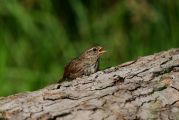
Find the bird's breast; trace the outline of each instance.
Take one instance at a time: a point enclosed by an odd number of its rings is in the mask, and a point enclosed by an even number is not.
[[[84,71],[85,75],[89,75],[95,73],[96,72],[98,68],[98,64],[100,63],[97,62],[93,64],[89,64],[85,67],[86,69]]]

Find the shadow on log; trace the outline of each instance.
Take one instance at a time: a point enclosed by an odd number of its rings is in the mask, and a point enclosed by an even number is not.
[[[65,82],[58,84],[51,85],[43,89],[37,91],[18,94],[3,98],[1,98],[0,103],[0,119],[17,120],[37,120],[35,119],[44,120],[91,120],[136,120],[140,119],[145,120],[151,119],[168,120],[179,120],[179,49],[171,49],[171,50],[140,58],[134,61],[128,62],[118,66],[107,69],[103,71],[98,72],[89,76],[85,76],[69,82]]]

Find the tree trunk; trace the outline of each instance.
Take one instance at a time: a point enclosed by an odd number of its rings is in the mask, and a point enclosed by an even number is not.
[[[6,97],[0,99],[0,119],[17,120],[37,120],[35,119],[44,120],[50,119],[57,120],[129,120],[146,120],[150,119],[159,120],[179,120],[179,49],[173,49],[171,50],[140,58],[136,60],[125,63],[124,64],[101,71],[98,72],[89,76],[85,76],[72,81],[67,82],[63,82],[59,84],[54,84],[37,91],[31,92],[22,93]]]

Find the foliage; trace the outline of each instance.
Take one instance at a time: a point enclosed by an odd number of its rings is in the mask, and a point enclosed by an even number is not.
[[[64,66],[69,60],[78,55],[83,51],[88,48],[95,45],[100,45],[107,49],[108,53],[104,55],[101,61],[101,69],[117,65],[123,62],[134,59],[140,56],[151,54],[155,52],[175,47],[179,47],[179,35],[177,31],[179,27],[179,1],[175,0],[168,1],[158,0],[157,1],[153,0],[148,1],[146,0],[90,0],[68,0],[64,1],[56,0],[8,0],[1,0],[0,3],[0,78],[1,85],[0,90],[0,95],[8,95],[23,91],[35,90],[56,82],[62,75]]]

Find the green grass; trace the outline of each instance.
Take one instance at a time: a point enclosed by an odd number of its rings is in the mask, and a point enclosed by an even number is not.
[[[19,92],[37,90],[49,84],[55,83],[62,76],[64,65],[73,58],[79,55],[83,51],[88,48],[95,45],[101,45],[109,52],[101,58],[101,69],[117,65],[123,62],[164,50],[179,47],[179,36],[178,32],[179,26],[179,1],[175,0],[175,1],[152,0],[148,1],[144,0],[123,1],[93,0],[89,1],[83,0],[68,0],[64,1],[52,0],[41,0],[37,1],[33,0],[9,0],[11,1],[4,0],[0,2],[0,84],[0,96],[5,96]]]

